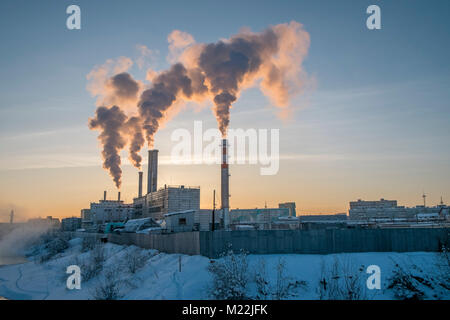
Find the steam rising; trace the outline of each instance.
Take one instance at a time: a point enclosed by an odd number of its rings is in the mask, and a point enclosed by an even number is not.
[[[88,76],[91,82],[88,87],[91,92],[98,97],[96,117],[89,122],[90,129],[97,129],[101,131],[99,138],[103,146],[104,168],[109,171],[117,186],[120,187],[121,174],[119,153],[128,143],[130,160],[136,168],[140,168],[142,159],[139,153],[146,140],[149,147],[153,147],[155,134],[163,121],[167,118],[169,109],[179,102],[208,100],[214,104],[214,111],[221,133],[225,138],[230,121],[230,109],[243,90],[257,84],[273,104],[285,112],[288,111],[290,97],[303,90],[307,77],[302,67],[302,63],[307,54],[309,46],[309,35],[298,22],[293,21],[289,23],[273,26],[260,33],[244,30],[228,39],[208,44],[196,43],[193,37],[188,33],[176,30],[169,35],[169,61],[174,63],[168,70],[158,73],[152,70],[147,70],[147,80],[152,82],[146,89],[127,72],[131,65],[127,58],[120,58],[114,67],[111,59],[104,65],[93,70]],[[128,110],[131,103],[133,107],[131,114],[126,114],[121,109]],[[111,69],[121,71],[109,75]]]
[[[102,153],[103,159],[103,167],[108,170],[114,181],[117,188],[120,188],[122,171],[120,167],[121,161],[119,153],[125,147],[126,141],[121,132],[124,127],[126,116],[117,106],[112,106],[111,108],[105,107],[101,107],[97,108],[95,117],[89,120],[89,125],[90,129],[97,129],[101,132],[98,138],[103,147]]]

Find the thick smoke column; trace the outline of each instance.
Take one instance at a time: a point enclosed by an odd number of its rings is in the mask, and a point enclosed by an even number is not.
[[[122,136],[121,132],[126,120],[126,115],[116,106],[112,106],[111,108],[105,107],[100,107],[96,109],[96,117],[89,119],[89,128],[100,130],[100,134],[98,138],[103,146],[102,154],[104,162],[103,163],[103,167],[108,170],[114,181],[117,188],[120,188],[122,171],[120,167],[121,162],[120,151],[125,147],[126,141]]]
[[[250,76],[258,71],[266,56],[276,51],[277,47],[277,38],[273,31],[270,29],[261,34],[241,36],[234,37],[228,42],[220,41],[214,44],[210,44],[205,47],[198,59],[198,63],[200,67],[204,72],[210,84],[210,90],[214,95],[215,111],[221,133],[225,136],[229,121],[229,116],[231,104],[236,100],[241,85],[244,81],[244,77]]]
[[[210,100],[214,103],[214,111],[222,137],[226,137],[230,119],[230,110],[232,105],[238,98],[242,90],[257,85],[273,104],[281,109],[285,116],[291,95],[301,92],[307,79],[302,67],[302,63],[307,54],[309,46],[309,35],[298,22],[293,22],[272,26],[259,34],[246,30],[230,38],[209,44],[196,43],[193,37],[187,33],[176,30],[169,35],[169,61],[178,61],[165,71],[157,73],[152,70],[146,71],[151,84],[146,89],[127,72],[132,63],[130,59],[122,57],[117,60],[117,65],[112,67],[113,60],[109,60],[103,65],[94,69],[88,76],[92,83],[87,87],[97,98],[97,104],[101,105],[97,110],[96,118],[90,120],[90,128],[102,130],[99,139],[103,145],[104,167],[109,170],[119,188],[121,174],[119,153],[128,143],[130,160],[136,168],[140,168],[142,159],[139,153],[147,140],[149,148],[153,147],[155,134],[164,120],[169,116],[169,109],[179,102]],[[131,114],[122,112],[118,105],[128,111],[131,104]],[[110,74],[110,69],[114,70],[114,75]]]
[[[158,75],[153,81],[153,86],[149,89],[143,92],[138,103],[139,113],[143,120],[143,127],[146,133],[146,138],[149,146],[152,147],[154,142],[153,137],[159,127],[161,119],[163,119],[167,109],[173,105],[178,96],[182,95],[185,99],[189,99],[194,92],[193,82],[188,75],[188,72],[182,64],[178,63],[169,68],[169,70]]]
[[[141,164],[142,158],[139,153],[141,149],[145,142],[145,139],[142,130],[142,123],[139,117],[134,116],[129,118],[127,122],[125,123],[124,128],[128,136],[129,142],[129,156],[130,160],[135,167],[139,169],[141,168]]]

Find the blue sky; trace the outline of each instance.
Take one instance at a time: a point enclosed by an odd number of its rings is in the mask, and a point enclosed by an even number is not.
[[[299,159],[287,161],[283,168],[287,171],[301,172],[306,164],[311,166],[311,176],[298,175],[297,180],[283,183],[287,189],[307,177],[306,184],[329,183],[329,204],[321,206],[316,194],[309,194],[305,199],[299,194],[290,194],[309,211],[345,211],[347,201],[356,197],[379,198],[396,198],[408,205],[419,203],[422,190],[433,193],[435,202],[442,194],[450,198],[449,140],[450,99],[450,42],[449,1],[189,1],[17,1],[3,0],[0,4],[0,29],[1,41],[0,64],[0,176],[4,175],[0,190],[8,190],[0,199],[0,203],[18,205],[23,184],[12,189],[8,186],[11,169],[18,175],[29,176],[30,171],[40,168],[97,166],[99,175],[107,176],[101,183],[109,183],[107,175],[101,168],[100,152],[96,139],[97,133],[88,130],[87,121],[94,113],[95,101],[86,90],[86,76],[92,68],[108,59],[126,56],[134,59],[139,56],[135,45],[142,44],[158,52],[151,65],[155,70],[167,69],[167,36],[174,29],[190,32],[198,42],[213,42],[236,33],[243,27],[249,27],[254,31],[260,31],[271,25],[294,20],[303,24],[311,39],[311,46],[303,68],[318,81],[316,89],[294,99],[293,106],[299,107],[292,120],[286,123],[277,118],[268,100],[256,89],[247,90],[234,105],[231,117],[231,127],[280,128],[281,152]],[[203,120],[213,128],[215,120],[210,110],[205,109],[197,113],[185,111],[158,133],[160,141],[166,141],[171,129],[182,126],[191,129],[193,120]],[[67,31],[65,9],[70,3],[81,6],[82,30]],[[382,29],[371,31],[366,28],[366,9],[371,3],[381,6]],[[128,182],[124,182],[124,195],[134,193],[134,172],[130,172]],[[134,66],[130,72],[137,78],[144,79],[144,71]],[[264,185],[275,182],[256,177],[253,182]],[[347,185],[345,196],[336,190],[341,182]],[[94,201],[91,194],[86,194],[84,202]],[[276,186],[285,182],[282,171]],[[82,196],[71,205],[76,209]],[[24,184],[34,183],[23,178]],[[73,192],[83,193],[82,189]]]

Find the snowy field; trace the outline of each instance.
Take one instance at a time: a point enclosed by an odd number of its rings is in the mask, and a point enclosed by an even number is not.
[[[123,246],[107,243],[93,246],[77,238],[68,241],[68,246],[55,255],[45,257],[45,245],[35,246],[27,252],[29,262],[21,264],[0,267],[0,295],[9,299],[98,299],[105,298],[107,293],[113,293],[113,297],[121,299],[211,299],[215,298],[214,284],[220,287],[222,283],[216,281],[210,270],[212,265],[226,268],[231,265],[230,273],[239,274],[237,278],[224,279],[226,283],[235,281],[236,290],[250,299],[345,299],[349,290],[353,292],[351,296],[357,299],[404,299],[408,298],[429,299],[450,299],[448,257],[441,253],[416,252],[412,253],[362,253],[319,255],[302,255],[298,254],[233,256],[219,259],[212,263],[208,258],[201,256],[193,256],[160,253],[154,250],[146,250],[132,246]],[[79,265],[82,271],[81,289],[68,290],[66,286],[67,276],[66,271],[67,265]],[[378,265],[381,270],[381,289],[368,290],[365,283],[370,275],[365,272],[369,265]]]

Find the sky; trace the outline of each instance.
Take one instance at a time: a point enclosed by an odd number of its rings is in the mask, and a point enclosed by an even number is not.
[[[398,200],[400,205],[413,206],[423,203],[422,192],[427,193],[427,204],[436,205],[443,196],[444,202],[450,202],[450,105],[450,84],[449,1],[443,1],[248,1],[38,1],[3,0],[0,6],[0,221],[6,221],[12,208],[20,220],[35,216],[78,216],[81,209],[100,199],[106,189],[110,198],[115,198],[117,190],[107,172],[102,167],[101,149],[97,140],[98,132],[89,130],[88,119],[94,116],[96,100],[87,89],[87,73],[107,60],[125,56],[136,62],[129,71],[136,79],[145,80],[145,69],[138,68],[139,44],[153,51],[146,61],[146,66],[159,71],[169,68],[167,36],[174,30],[188,32],[200,43],[214,42],[237,33],[246,26],[256,33],[276,24],[298,21],[309,34],[311,42],[303,67],[313,84],[291,100],[292,113],[288,120],[278,117],[276,109],[257,87],[245,90],[232,106],[230,128],[280,129],[280,166],[277,175],[261,176],[256,165],[230,165],[230,204],[232,208],[277,207],[279,202],[296,201],[298,214],[347,212],[349,202],[358,199],[374,200],[381,198]],[[204,128],[216,128],[216,121],[210,105],[190,106],[184,108],[160,129],[155,137],[155,147],[160,150],[159,184],[201,186],[201,208],[212,207],[212,190],[220,188],[220,171],[217,165],[174,165],[166,161],[173,146],[170,136],[178,127],[193,130],[194,121],[202,121]],[[130,203],[137,192],[137,170],[131,166],[124,150],[122,198]],[[81,30],[67,30],[65,9],[73,3],[81,7]],[[382,29],[368,30],[366,8],[372,4],[380,5]],[[142,152],[146,166],[146,147]]]

